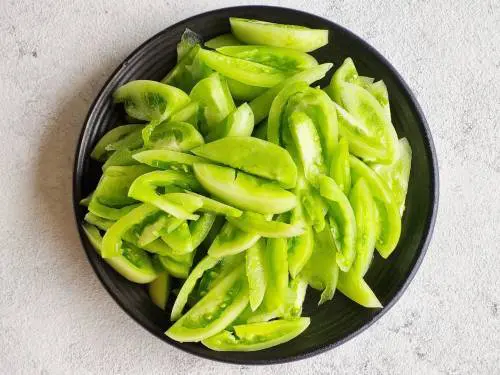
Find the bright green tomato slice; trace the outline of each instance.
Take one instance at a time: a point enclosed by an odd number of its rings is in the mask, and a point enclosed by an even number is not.
[[[152,223],[148,224],[143,228],[141,233],[138,238],[137,243],[139,247],[143,247],[159,238],[162,230],[166,225],[169,219],[165,214],[160,213],[160,214]]]
[[[201,108],[200,129],[203,134],[208,134],[212,129],[215,126],[224,120],[235,109],[235,105],[225,79],[218,74],[214,73],[198,82],[192,90],[190,94],[191,99],[198,102]]]
[[[208,254],[214,257],[220,257],[237,254],[246,250],[254,245],[259,240],[261,236],[255,233],[251,233],[240,230],[228,222],[226,222],[210,246]]]
[[[188,223],[185,221],[178,226],[175,230],[170,233],[161,236],[163,241],[172,248],[174,254],[183,254],[191,252],[194,250],[191,234]]]
[[[289,153],[284,149],[277,145],[254,137],[246,136],[248,137],[229,137],[223,138],[196,148],[192,150],[195,155],[238,169],[251,174],[276,181],[286,188],[291,188],[295,186],[297,175],[297,169],[295,164]]]
[[[263,300],[265,293],[267,282],[265,271],[265,266],[266,259],[265,250],[266,252],[265,240],[261,239],[246,251],[246,272],[249,288],[249,299],[251,310],[254,311],[259,307]]]
[[[246,44],[265,45],[283,47],[305,52],[311,52],[327,44],[328,42],[328,30],[318,29],[311,29],[303,26],[279,24],[256,20],[230,17],[231,30],[235,37]]]
[[[400,214],[403,214],[405,207],[405,203],[411,167],[412,150],[410,145],[406,138],[399,139],[398,147],[399,149],[399,155],[395,162],[389,165],[381,164],[375,164],[370,167],[384,180],[389,187],[400,210]]]
[[[188,95],[181,90],[171,86],[156,81],[139,80],[132,81],[118,88],[113,95],[115,102],[119,103],[123,103],[127,114],[137,119],[149,121],[155,120],[162,121],[166,119],[173,113],[186,105],[189,101]]]
[[[132,157],[135,152],[125,148],[126,149],[121,149],[113,152],[102,166],[103,173],[110,167],[115,166],[128,166],[140,164]]]
[[[181,37],[180,41],[177,45],[177,60],[180,61],[188,54],[191,49],[198,45],[202,42],[201,36],[194,32],[188,28],[186,28]]]
[[[245,308],[248,304],[248,289],[244,275],[244,269],[241,265],[228,275],[186,313],[169,328],[165,334],[172,339],[181,342],[198,342],[214,335],[226,328]]]
[[[318,63],[314,57],[306,53],[286,48],[274,47],[258,45],[245,45],[243,46],[229,46],[217,48],[217,52],[230,56],[265,65],[287,72],[292,72],[305,70],[314,66],[318,65]]]
[[[115,221],[128,213],[132,210],[140,205],[140,203],[129,205],[119,208],[115,208],[107,206],[102,204],[96,200],[92,201],[92,199],[88,207],[89,211],[99,217],[104,218],[108,220]]]
[[[196,249],[207,237],[214,224],[216,217],[216,215],[210,212],[205,212],[207,213],[202,214],[198,220],[190,222],[189,226],[193,248]]]
[[[378,174],[373,171],[370,167],[360,160],[353,156],[349,156],[349,161],[351,170],[352,182],[354,183],[360,178],[364,178],[369,186],[372,193],[375,197],[383,202],[388,203],[392,202],[394,199],[388,187]]]
[[[160,308],[160,309],[165,310],[168,300],[170,293],[170,285],[171,283],[169,274],[167,272],[163,272],[158,275],[156,280],[149,284],[148,292],[150,297],[154,304]]]
[[[355,184],[349,196],[349,199],[355,215],[356,221],[356,257],[353,266],[353,272],[361,277],[365,276],[373,257],[377,234],[377,208],[371,192],[365,180],[361,178]]]
[[[307,225],[304,230],[304,233],[297,237],[290,238],[288,242],[288,259],[289,271],[292,278],[296,277],[307,263],[313,251],[314,245],[313,229]]]
[[[248,136],[251,136],[254,126],[254,118],[253,113],[250,107],[247,103],[244,103],[223,120],[220,124],[216,125],[206,137],[207,143],[225,137]]]
[[[197,79],[198,78],[209,72],[196,62],[196,57],[201,47],[198,45],[194,45],[183,57],[167,75],[167,76],[163,78],[161,82],[178,88],[186,92],[190,91],[196,83]],[[197,66],[196,72],[193,71],[193,65]]]
[[[315,234],[315,246],[307,263],[298,277],[304,278],[312,288],[322,291],[321,297],[318,303],[320,305],[333,298],[336,288],[338,279],[339,269],[336,259],[337,255],[335,249],[330,227],[326,225],[323,231]]]
[[[338,233],[338,246],[337,263],[341,269],[345,272],[350,269],[355,258],[356,252],[355,244],[356,238],[356,222],[354,212],[348,199],[332,178],[323,175],[320,181],[320,194],[329,201],[330,209],[329,215],[332,220],[330,224],[335,226],[334,230]]]
[[[155,255],[157,259],[164,269],[173,277],[182,279],[186,279],[189,275],[195,253],[196,252],[192,252],[175,257],[168,255],[167,256],[161,255]]]
[[[266,220],[262,214],[251,212],[245,212],[239,217],[227,217],[228,222],[243,231],[257,234],[263,237],[274,238],[285,238],[299,236],[304,232],[303,226],[299,224],[288,224],[283,222]]]
[[[133,158],[139,162],[156,168],[165,169],[169,169],[175,166],[187,166],[191,167],[195,163],[202,163],[207,162],[207,160],[187,153],[169,150],[145,150],[132,155]]]
[[[87,207],[89,206],[90,200],[91,202],[93,192],[92,191],[87,197],[83,198],[79,201],[79,205],[81,205]]]
[[[215,49],[222,47],[229,46],[236,46],[241,45],[241,42],[237,39],[230,33],[226,33],[213,38],[208,41],[204,43],[204,46],[208,48]]]
[[[199,55],[200,59],[208,66],[226,77],[230,78],[251,86],[264,87],[273,87],[288,77],[284,72],[269,66],[229,56],[227,56],[217,52],[206,50],[200,50]]]
[[[124,125],[116,127],[107,132],[104,136],[103,135],[95,146],[90,156],[94,159],[102,161],[106,158],[107,154],[110,150],[110,145],[114,145],[116,143],[125,139],[128,139],[130,135],[142,130],[143,126],[139,125],[132,124],[130,125]]]
[[[147,133],[145,143],[146,147],[156,149],[164,149],[176,151],[187,151],[198,146],[202,145],[204,141],[203,137],[193,125],[185,122],[179,122],[165,121],[155,126],[149,133],[148,128],[144,128]]]
[[[199,113],[200,105],[196,102],[190,102],[187,106],[183,108],[176,112],[171,116],[170,121],[175,122],[186,122],[194,126],[198,131]]]
[[[341,138],[336,148],[334,149],[332,157],[330,161],[330,177],[333,178],[341,190],[347,195],[349,193],[351,186],[351,179],[349,157],[349,146],[348,142],[346,138]]]
[[[240,253],[235,255],[226,256],[222,258],[217,258],[221,260],[212,268],[206,271],[203,275],[198,284],[198,287],[195,293],[195,297],[198,297],[198,299],[204,296],[237,267],[241,265],[245,262],[245,258],[244,253]]]
[[[286,80],[275,86],[269,89],[251,101],[249,104],[254,114],[254,119],[256,124],[268,117],[269,112],[275,98],[285,85],[289,85],[298,82],[304,82],[307,84],[311,84],[323,78],[333,65],[330,63],[326,63],[311,68],[302,72],[300,72],[290,77]]]
[[[268,89],[264,87],[251,86],[243,83],[236,80],[232,79],[226,77],[227,83],[232,96],[235,100],[240,101],[250,101],[262,94]]]
[[[103,218],[100,217],[90,212],[89,212],[85,215],[84,219],[87,223],[91,224],[104,231],[108,230],[114,223],[115,221]]]
[[[346,273],[340,271],[337,287],[340,292],[353,301],[365,307],[370,308],[381,308],[382,305],[374,293],[362,277],[356,275],[351,271]]]
[[[143,284],[149,283],[156,279],[158,275],[153,267],[150,259],[146,252],[136,247],[126,246],[123,250],[122,254],[117,256],[106,259],[104,259],[113,269],[128,280],[136,283]],[[83,230],[92,245],[97,252],[101,255],[102,238],[98,230],[95,226],[88,224],[83,224]]]
[[[207,164],[200,164],[196,163],[193,167],[196,178],[207,191],[223,201],[240,209],[252,211],[264,214],[282,213],[294,208],[297,202],[295,195],[283,189],[277,184],[242,172],[238,172],[234,169],[225,167]]]
[[[253,137],[258,138],[263,140],[267,140],[267,120],[264,120],[264,121],[254,128],[254,130],[252,134]]]
[[[185,219],[189,218],[194,219],[191,213],[203,206],[200,199],[186,194],[182,194],[183,199],[176,203],[170,198],[176,198],[169,194],[159,194],[158,189],[164,187],[175,186],[184,189],[190,189],[199,190],[199,185],[192,175],[183,172],[171,170],[156,171],[145,174],[136,179],[130,187],[128,195],[135,199],[152,204],[162,210],[171,215],[181,219]]]
[[[240,217],[243,212],[236,208],[217,201],[213,199],[194,193],[195,192],[186,191],[186,193],[193,195],[201,199],[202,203],[201,211],[210,212],[223,215],[230,217]]]
[[[310,318],[303,317],[293,321],[283,320],[277,320],[270,322],[257,323],[234,326],[234,333],[225,330],[210,338],[203,340],[202,344],[211,349],[217,351],[236,351],[247,352],[261,350],[273,347],[289,341],[300,335],[310,324]]]
[[[303,303],[305,299],[308,283],[300,277],[290,280],[286,299],[285,306],[284,318],[288,320],[293,320],[298,318],[301,316]]]

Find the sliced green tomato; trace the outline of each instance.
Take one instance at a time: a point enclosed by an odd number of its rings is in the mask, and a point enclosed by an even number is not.
[[[152,242],[160,237],[162,229],[166,226],[169,218],[164,214],[160,214],[153,222],[145,226],[142,231],[137,241],[138,247],[142,247]]]
[[[136,204],[129,205],[119,208],[115,208],[107,206],[102,204],[96,200],[91,200],[88,207],[89,211],[97,216],[110,220],[115,221],[128,213],[140,205],[140,203]]]
[[[216,125],[225,119],[229,114],[235,110],[235,105],[225,79],[218,74],[214,73],[198,82],[192,90],[190,94],[191,99],[198,102],[201,108],[200,127],[201,132],[205,135],[209,133],[213,128]]]
[[[264,87],[251,86],[243,83],[236,80],[232,79],[226,77],[227,83],[232,96],[235,100],[240,101],[249,101],[254,99],[265,92],[268,89]]]
[[[302,313],[302,306],[305,299],[308,283],[300,277],[290,280],[288,290],[285,306],[284,318],[288,320],[296,319],[300,317]]]
[[[217,201],[213,199],[194,193],[195,192],[186,191],[186,193],[196,196],[202,200],[202,206],[200,209],[201,211],[210,212],[223,215],[230,217],[240,217],[243,212],[236,208]]]
[[[167,119],[170,115],[186,105],[189,101],[188,95],[181,90],[174,87],[156,81],[140,80],[136,80],[127,83],[116,90],[113,95],[115,103],[123,103],[127,114],[137,119],[149,121],[155,120],[160,121]]]
[[[203,163],[209,160],[186,153],[169,150],[146,150],[133,154],[132,157],[139,162],[156,168],[167,169],[171,169],[172,167],[183,166],[187,166],[191,167],[195,163]]]
[[[190,222],[189,226],[193,248],[196,249],[207,237],[214,224],[216,218],[215,214],[207,212],[207,213],[202,214],[198,220]]]
[[[245,263],[245,258],[244,253],[239,253],[239,254],[227,256],[220,258],[220,262],[212,268],[206,271],[200,281],[195,295],[198,299],[204,296],[237,267]]]
[[[401,233],[401,217],[399,212],[399,208],[394,201],[389,204],[378,201],[376,201],[379,224],[379,229],[376,244],[376,249],[383,258],[387,259],[397,247]]]
[[[266,289],[264,297],[259,307],[248,320],[248,322],[266,321],[284,315],[285,304],[288,290],[288,269],[287,252],[288,248],[286,239],[282,238],[267,239],[267,245],[265,251],[266,259],[265,263],[266,285]]]
[[[166,149],[176,151],[187,151],[198,146],[202,145],[204,141],[203,137],[193,125],[185,122],[179,122],[165,121],[155,126],[151,133],[147,135],[147,142],[145,139],[145,147],[157,149]]]
[[[148,204],[142,204],[122,217],[109,228],[105,234],[102,243],[102,258],[111,258],[120,255],[123,241],[122,239],[126,233],[134,226],[139,224],[149,217],[158,213],[158,208]]]
[[[170,246],[175,254],[183,254],[191,252],[194,250],[192,239],[188,223],[185,220],[180,226],[170,233],[162,236],[162,240],[169,246]]]
[[[130,135],[142,130],[143,126],[134,124],[126,125],[118,126],[112,129],[102,136],[98,142],[95,146],[90,156],[95,160],[104,161],[109,151],[111,151],[114,149],[110,149],[110,145],[112,145],[129,138]]]
[[[103,174],[92,196],[92,200],[89,204],[89,210],[92,211],[96,203],[113,208],[121,208],[136,203],[136,200],[127,195],[129,189],[134,180],[138,177],[152,170],[150,167],[138,165],[136,166],[115,166],[107,168]],[[108,218],[107,217],[96,213],[99,216]]]
[[[293,225],[282,222],[266,220],[262,214],[251,212],[245,212],[239,217],[227,217],[228,222],[243,231],[257,234],[263,237],[274,238],[283,238],[299,236],[304,233],[303,225],[298,223]]]
[[[289,128],[306,177],[310,183],[317,187],[319,183],[319,176],[325,174],[326,170],[320,138],[313,121],[304,112],[293,112],[289,118]]]
[[[202,344],[211,349],[217,351],[236,351],[247,352],[261,350],[273,347],[289,341],[300,335],[310,325],[310,318],[304,317],[292,321],[284,320],[277,320],[270,322],[248,324],[234,326],[234,333],[225,330],[212,337],[203,340]]]
[[[201,73],[202,74],[206,72],[198,71],[196,75],[193,74],[192,66],[199,51],[201,47],[198,45],[193,46],[175,66],[167,75],[167,76],[163,78],[161,82],[170,85],[177,87],[185,92],[189,92],[193,87],[195,85],[197,76]],[[201,68],[200,66],[197,67]]]
[[[265,120],[256,127],[254,129],[252,136],[263,140],[267,140],[267,120]]]
[[[251,310],[254,311],[259,307],[263,300],[265,294],[267,283],[265,271],[266,254],[265,256],[266,247],[265,240],[261,239],[246,251],[246,272],[249,288],[249,301]]]
[[[330,218],[332,218],[335,224],[334,230],[339,234],[338,243],[339,247],[337,257],[337,263],[342,271],[347,272],[351,267],[356,255],[355,240],[356,242],[356,222],[354,212],[348,199],[332,178],[323,175],[320,180],[320,194],[327,199],[330,206]]]
[[[351,58],[346,58],[341,66],[336,70],[331,79],[330,84],[326,89],[329,95],[333,98],[335,102],[341,105],[342,103],[342,98],[341,94],[344,83],[358,83],[359,76],[353,61]]]
[[[247,136],[251,136],[254,126],[254,118],[253,113],[250,107],[247,103],[241,105],[220,123],[213,128],[211,132],[207,135],[206,140],[209,142],[226,137]]]
[[[104,231],[108,230],[114,223],[115,221],[103,218],[100,217],[90,212],[89,212],[85,215],[84,219],[87,223],[91,224]]]
[[[391,113],[389,101],[388,91],[386,86],[384,82],[381,80],[368,85],[362,87],[366,88],[370,92],[381,105],[388,120],[391,121]]]
[[[188,300],[189,296],[194,289],[196,284],[199,279],[203,276],[204,272],[216,266],[220,259],[207,256],[197,264],[191,272],[182,286],[176,299],[173,306],[171,313],[171,320],[174,321],[178,320],[182,316],[182,312]]]
[[[195,46],[201,44],[202,41],[201,36],[194,32],[188,28],[186,28],[181,37],[180,41],[177,45],[177,60],[180,61]]]
[[[135,150],[141,148],[143,145],[142,135],[142,131],[145,125],[136,125],[136,129],[132,132],[121,138],[111,143],[107,144],[106,150],[110,152],[125,149]]]
[[[296,185],[297,169],[295,164],[289,153],[284,149],[272,143],[253,137],[248,136],[246,137],[226,137],[193,149],[192,152],[196,155],[210,160],[219,163],[265,178],[277,181],[285,188],[292,188]]]
[[[105,162],[102,167],[104,173],[109,167],[116,166],[128,166],[140,164],[132,157],[135,152],[128,149],[119,149],[121,150],[114,151]]]
[[[272,87],[278,84],[282,81],[287,78],[287,75],[282,71],[269,66],[249,61],[242,59],[224,55],[220,53],[208,50],[200,50],[199,55],[201,61],[214,70],[227,77],[251,86],[264,87]]]
[[[355,215],[356,221],[356,257],[353,265],[352,272],[362,277],[366,274],[373,257],[377,235],[377,208],[368,185],[362,177],[355,184],[349,196],[349,199]]]
[[[307,263],[313,251],[314,245],[313,229],[307,225],[303,234],[297,237],[290,239],[288,243],[288,261],[289,271],[292,278],[296,277]]]
[[[299,176],[296,190],[297,197],[302,207],[305,220],[309,225],[313,226],[316,231],[320,232],[324,229],[326,221],[325,220],[325,216],[328,211],[328,207],[321,196],[318,191],[311,187],[309,183],[305,179],[305,177]]]
[[[124,250],[122,254],[117,256],[106,259],[104,259],[112,268],[129,281],[141,284],[149,283],[156,279],[157,273],[153,267],[150,259],[146,252],[136,247],[127,246]],[[97,253],[101,254],[102,242],[102,238],[98,230],[95,226],[88,224],[84,224],[82,225],[84,232]]]
[[[87,196],[88,197],[83,198],[79,201],[79,205],[83,206],[88,207],[90,202],[92,198],[92,194],[94,193],[92,193]]]
[[[169,274],[167,272],[163,272],[158,275],[156,280],[149,284],[148,292],[150,297],[154,304],[160,308],[160,309],[165,310],[168,300],[170,293],[170,285],[171,283]]]
[[[179,256],[175,258],[171,256],[156,255],[158,261],[167,272],[172,276],[176,278],[185,279],[188,277],[192,264],[195,252],[184,254],[184,257]]]
[[[256,124],[267,118],[275,98],[285,85],[290,85],[297,82],[304,82],[307,84],[311,84],[323,78],[333,65],[330,63],[325,63],[296,74],[290,77],[285,81],[269,89],[251,101],[249,104],[254,114],[254,119]]]
[[[200,164],[196,163],[193,167],[196,178],[207,191],[223,201],[238,208],[265,214],[282,213],[294,208],[297,202],[295,195],[283,189],[277,184],[242,172],[238,172],[234,169],[225,167],[207,164]]]
[[[230,17],[231,30],[236,38],[248,44],[265,45],[283,47],[305,52],[311,52],[327,44],[328,42],[328,30],[318,29],[311,29],[303,26],[279,24],[256,20]]]
[[[315,247],[309,260],[299,276],[308,282],[311,287],[322,292],[318,306],[333,298],[337,285],[339,269],[336,259],[337,256],[334,243],[329,225],[326,225],[323,231],[315,234]]]
[[[403,214],[405,207],[405,203],[411,167],[412,152],[411,147],[406,138],[401,138],[398,143],[398,157],[395,162],[389,165],[381,164],[375,164],[370,166],[386,183],[391,191],[395,201],[400,210],[400,214]]]
[[[237,254],[246,250],[255,245],[256,242],[260,239],[260,235],[243,231],[237,228],[230,223],[226,222],[208,249],[208,254],[214,257],[220,257]]]
[[[265,65],[287,72],[301,71],[318,65],[317,60],[312,56],[306,53],[286,48],[257,45],[246,45],[242,46],[229,46],[217,48],[217,52],[230,56]]]
[[[362,277],[356,275],[351,271],[346,273],[340,271],[337,287],[340,292],[353,301],[365,307],[370,308],[382,308],[382,305],[374,293]]]
[[[248,304],[248,289],[244,275],[244,269],[241,265],[228,275],[186,313],[169,328],[165,334],[172,339],[181,342],[197,342],[203,340],[216,334],[227,327],[245,308]]]
[[[364,178],[366,181],[374,197],[386,203],[391,203],[394,199],[388,187],[378,174],[373,171],[370,167],[360,160],[353,156],[349,156],[349,161],[351,170],[352,182],[354,183],[360,178]]]
[[[200,105],[196,102],[190,102],[187,106],[183,108],[176,112],[171,116],[170,121],[175,122],[186,122],[194,126],[198,130],[199,115]]]
[[[204,43],[204,46],[208,48],[215,49],[222,47],[229,46],[236,46],[241,45],[241,42],[235,37],[230,33],[226,33],[213,38],[208,41]]]
[[[180,197],[186,198],[174,203],[175,196],[171,194],[166,194],[162,195],[158,193],[158,189],[163,187],[175,186],[184,189],[188,189],[199,190],[199,185],[192,175],[178,171],[170,170],[165,171],[156,171],[145,174],[136,179],[130,187],[128,194],[135,199],[143,201],[151,204],[171,215],[181,219],[195,218],[191,214],[202,206],[202,201],[198,198],[184,194]]]
[[[341,138],[336,148],[333,153],[332,157],[330,161],[330,177],[333,178],[339,187],[344,193],[346,195],[348,195],[351,187],[351,179],[349,157],[349,146],[348,142],[346,138]]]

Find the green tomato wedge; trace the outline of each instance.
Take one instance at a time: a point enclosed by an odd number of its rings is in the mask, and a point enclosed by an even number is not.
[[[307,281],[311,287],[322,292],[318,306],[332,299],[336,290],[339,272],[338,263],[336,259],[338,255],[335,250],[335,246],[329,225],[327,223],[323,231],[315,234],[315,247],[306,265],[303,269],[298,277],[302,278]]]
[[[241,42],[235,37],[230,33],[226,33],[213,38],[208,41],[204,43],[204,46],[208,48],[215,49],[222,47],[229,46],[236,46],[241,45]]]
[[[165,334],[172,339],[181,342],[197,342],[203,340],[216,334],[227,327],[245,308],[248,304],[248,289],[244,275],[244,269],[241,265],[229,274],[206,295],[168,329]]]
[[[377,208],[368,185],[365,180],[361,178],[355,184],[349,196],[349,199],[355,215],[356,221],[356,258],[351,270],[362,278],[367,272],[373,257],[377,235]]]
[[[105,160],[108,153],[117,149],[115,145],[118,143],[130,138],[130,136],[138,132],[140,133],[143,127],[142,125],[131,124],[127,125],[118,126],[114,128],[109,131],[103,136],[100,139],[94,147],[94,148],[90,155],[93,159],[101,161]],[[142,138],[140,141],[142,142]]]
[[[295,338],[307,329],[310,323],[310,318],[303,317],[293,321],[285,320],[277,320],[270,322],[257,323],[234,326],[234,333],[225,330],[212,337],[203,340],[202,344],[211,349],[217,351],[231,351],[248,352],[266,349],[285,343]]]
[[[181,37],[180,41],[177,45],[177,61],[181,61],[189,52],[195,46],[201,44],[202,41],[201,36],[194,32],[188,28],[186,28]]]
[[[190,94],[191,99],[198,102],[201,110],[200,129],[204,135],[209,133],[212,129],[215,126],[224,120],[229,114],[235,110],[235,105],[225,79],[218,74],[214,73],[198,82],[193,88]]]
[[[382,308],[382,305],[374,293],[368,285],[362,278],[351,271],[346,273],[340,271],[337,287],[340,292],[353,301],[365,307],[370,308]]]
[[[346,138],[341,138],[337,146],[333,152],[332,157],[330,161],[330,177],[333,178],[339,187],[344,193],[344,194],[348,195],[351,187],[351,179],[349,157],[349,144]]]
[[[285,212],[294,208],[297,203],[295,195],[282,188],[277,184],[236,170],[231,168],[207,164],[200,164],[196,163],[193,167],[196,178],[207,191],[221,200],[238,208],[264,214],[272,214]]]
[[[341,94],[344,83],[358,83],[360,82],[357,70],[352,59],[350,58],[346,58],[341,66],[337,69],[333,75],[331,80],[329,86],[325,89],[329,95],[333,98],[335,102],[341,105],[342,103],[342,98]],[[361,81],[365,81],[362,78]]]
[[[128,213],[140,205],[140,203],[129,205],[119,208],[110,207],[102,204],[97,200],[91,201],[88,207],[89,211],[95,215],[108,220],[115,221]]]
[[[383,202],[388,203],[392,202],[394,199],[388,187],[378,174],[362,161],[351,155],[349,158],[349,161],[351,170],[352,182],[354,183],[360,178],[364,178],[369,186],[372,193],[375,197]]]
[[[133,158],[139,162],[156,168],[165,169],[170,169],[173,167],[181,167],[186,166],[191,167],[195,163],[203,163],[209,160],[186,153],[169,150],[145,150],[132,155]]]
[[[143,132],[144,141],[147,148],[158,149],[164,149],[176,151],[188,151],[205,143],[203,137],[193,125],[185,122],[179,122],[165,121],[159,124],[153,124],[152,128],[146,127]]]
[[[200,105],[196,102],[190,102],[187,106],[183,108],[176,112],[171,116],[170,121],[175,122],[186,122],[194,126],[198,131],[199,113],[200,109]]]
[[[251,86],[264,87],[273,87],[282,81],[287,78],[287,74],[279,70],[269,66],[249,61],[242,59],[224,55],[220,53],[208,50],[200,50],[199,55],[202,62],[212,69],[227,77]]]
[[[195,45],[189,50],[168,74],[163,78],[161,82],[178,88],[186,92],[190,91],[196,83],[196,79],[199,75],[203,75],[207,73],[207,69],[201,66],[196,64],[196,57],[201,47],[199,45]],[[197,65],[196,74],[193,70],[193,65]]]
[[[184,220],[175,230],[170,233],[161,236],[162,240],[169,246],[172,248],[174,254],[183,254],[191,252],[194,250],[191,234],[188,223]]]
[[[171,215],[181,219],[194,219],[193,212],[203,206],[200,198],[183,194],[178,198],[185,198],[174,202],[175,197],[175,193],[167,194],[159,194],[157,189],[173,186],[183,189],[188,189],[199,190],[199,185],[192,175],[183,172],[171,170],[156,171],[145,174],[137,178],[130,187],[128,194],[135,199],[152,204],[162,210]]]
[[[253,137],[258,138],[263,140],[267,140],[267,120],[262,121],[257,127],[255,127],[253,132],[252,135]]]
[[[240,217],[243,212],[236,208],[217,201],[213,199],[194,193],[195,192],[186,191],[186,193],[190,194],[197,197],[201,199],[202,203],[201,211],[210,212],[227,216],[228,217]]]
[[[93,192],[92,191],[87,197],[83,198],[79,201],[79,205],[83,206],[88,207],[89,204],[92,198],[92,196]]]
[[[161,236],[161,232],[168,222],[170,218],[166,215],[161,213],[152,223],[148,224],[143,228],[141,233],[137,240],[137,244],[139,247],[143,247],[156,240]]]
[[[141,284],[151,283],[158,275],[153,267],[150,259],[146,252],[136,247],[126,246],[122,254],[105,260],[112,268],[129,281]],[[97,253],[101,254],[102,244],[102,238],[98,230],[95,226],[88,224],[83,224],[82,227],[85,234],[96,251]]]
[[[305,298],[308,284],[308,282],[299,277],[294,279],[290,280],[286,299],[285,307],[284,318],[288,320],[294,320],[301,317],[302,312],[302,308]]]
[[[87,223],[91,224],[104,231],[108,230],[114,223],[115,221],[103,218],[100,217],[90,212],[89,212],[85,215],[84,219]]]
[[[120,87],[114,92],[113,96],[115,103],[123,103],[127,114],[137,119],[149,121],[155,120],[160,121],[167,119],[170,115],[186,105],[189,101],[188,95],[181,90],[174,87],[156,81],[140,80],[128,82],[128,83]]]
[[[280,24],[256,20],[240,18],[230,17],[231,32],[239,40],[247,44],[264,45],[283,47],[305,52],[311,52],[327,44],[328,42],[328,30],[318,29],[312,29],[301,26]]]
[[[375,164],[370,166],[387,184],[400,210],[400,214],[403,214],[405,207],[405,202],[407,193],[411,167],[412,150],[410,145],[406,138],[401,138],[398,143],[399,155],[395,162],[389,165],[381,164]]]
[[[236,80],[232,79],[226,77],[227,84],[233,98],[238,101],[250,101],[263,94],[268,88],[263,87],[251,86],[243,83]]]
[[[355,258],[356,252],[355,244],[356,238],[356,222],[354,212],[348,199],[332,178],[323,175],[320,180],[320,193],[328,202],[330,206],[330,210],[329,215],[332,220],[331,225],[335,222],[335,229],[338,233],[338,246],[337,263],[342,271],[346,272],[350,269]]]
[[[304,233],[304,229],[302,225],[298,224],[288,224],[283,222],[266,220],[266,218],[261,214],[250,212],[245,212],[239,217],[227,217],[228,222],[243,231],[257,234],[263,237],[272,238],[286,238],[299,236]]]
[[[285,304],[288,290],[288,267],[287,252],[288,248],[286,239],[282,238],[267,239],[267,245],[265,251],[266,259],[265,263],[266,285],[266,289],[264,297],[259,307],[247,321],[251,323],[253,322],[266,321],[284,315]]]
[[[246,137],[229,137],[223,138],[196,148],[192,150],[194,154],[212,161],[232,167],[254,175],[276,181],[285,188],[292,188],[296,185],[297,171],[296,166],[288,151],[272,143],[253,137],[248,136]]]
[[[253,246],[259,240],[261,236],[255,233],[246,232],[239,229],[228,222],[226,222],[208,249],[208,254],[214,257],[220,257],[237,254],[244,251]]]
[[[195,249],[206,239],[215,222],[216,216],[214,213],[206,212],[200,216],[200,218],[195,221],[190,221],[189,226],[193,248]]]
[[[309,226],[305,226],[304,233],[297,237],[290,238],[288,242],[288,261],[289,271],[292,278],[296,278],[296,277],[301,271],[307,263],[313,251],[314,245],[313,229]]]
[[[285,85],[290,85],[297,82],[304,82],[307,84],[311,84],[323,78],[332,67],[334,65],[330,63],[325,63],[296,74],[288,78],[279,84],[269,89],[251,101],[249,104],[254,114],[254,120],[256,124],[268,117],[269,112],[275,98]]]
[[[206,139],[209,142],[226,137],[247,136],[251,136],[254,126],[254,118],[253,113],[250,107],[246,102],[240,106],[228,116],[219,124],[214,127],[211,132],[207,134]]]
[[[198,287],[195,293],[195,297],[198,297],[198,299],[204,296],[212,289],[231,272],[237,267],[245,262],[244,253],[240,253],[235,255],[226,256],[222,258],[217,258],[221,260],[212,268],[206,271],[205,272],[199,282]]]
[[[163,268],[173,277],[182,279],[186,279],[189,275],[192,264],[194,257],[195,251],[190,253],[184,254],[181,256],[174,257],[167,255],[154,255]]]
[[[102,166],[103,173],[110,167],[115,166],[128,166],[140,164],[133,158],[133,154],[136,152],[131,150],[124,148],[126,149],[121,149],[113,152]]]
[[[289,118],[289,127],[293,140],[307,179],[312,185],[317,187],[319,183],[318,178],[322,175],[326,173],[326,168],[324,160],[320,138],[312,119],[302,112],[293,112]]]
[[[149,284],[148,292],[151,299],[153,303],[161,309],[164,310],[166,309],[166,305],[170,294],[170,288],[171,282],[169,274],[166,272],[161,272],[158,276],[153,282]]]
[[[267,285],[265,270],[266,254],[265,255],[266,247],[265,240],[261,239],[246,251],[246,272],[249,288],[249,301],[251,310],[254,311],[259,307],[263,300]]]
[[[241,46],[229,46],[217,48],[217,52],[226,55],[269,66],[286,72],[293,72],[305,70],[318,65],[317,60],[312,56],[306,53],[287,48],[274,47],[258,45],[245,45]]]

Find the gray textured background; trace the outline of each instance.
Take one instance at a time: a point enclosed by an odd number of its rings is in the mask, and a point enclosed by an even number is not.
[[[170,373],[240,373],[477,374],[499,374],[500,362],[500,202],[500,36],[500,4],[499,0],[471,1],[376,1],[304,0],[268,2],[310,11],[344,25],[368,41],[392,62],[414,91],[427,116],[439,156],[441,189],[440,206],[434,237],[426,257],[413,283],[395,307],[370,329],[338,349],[301,362],[269,367],[230,366],[196,358],[162,343],[131,320],[103,289],[88,263],[77,237],[70,203],[73,153],[87,108],[110,73],[139,44],[162,29],[193,14],[220,7],[244,3],[240,1],[150,0],[146,1],[90,0],[69,2],[64,0],[0,1],[0,120],[1,201],[0,232],[2,255],[0,266],[0,374]]]

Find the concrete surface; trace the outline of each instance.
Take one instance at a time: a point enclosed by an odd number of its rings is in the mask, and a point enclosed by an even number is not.
[[[500,2],[495,0],[473,1],[378,1],[304,0],[268,2],[306,10],[329,18],[355,31],[390,59],[415,92],[427,116],[439,156],[441,184],[440,209],[432,243],[416,279],[396,306],[369,330],[334,351],[300,362],[268,367],[231,366],[193,357],[161,342],[131,320],[107,294],[92,271],[77,238],[70,201],[73,152],[88,107],[103,83],[120,61],[147,38],[173,23],[206,10],[233,5],[255,3],[229,0],[209,1],[153,0],[144,1],[60,0],[5,0],[0,2],[0,120],[1,199],[0,234],[3,255],[0,264],[0,374],[51,374],[256,373],[343,374],[498,374],[500,370],[500,126]]]

